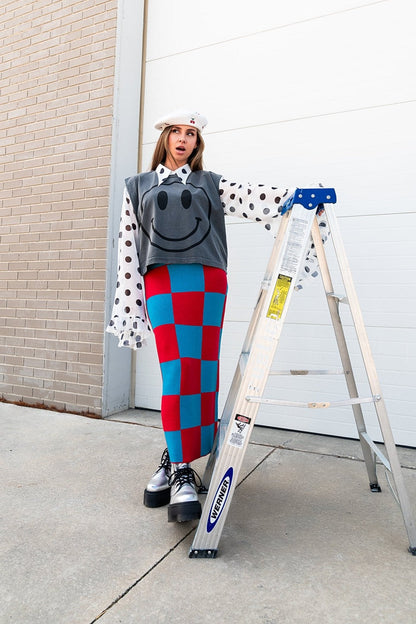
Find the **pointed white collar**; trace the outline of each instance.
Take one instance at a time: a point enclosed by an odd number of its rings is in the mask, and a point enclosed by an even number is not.
[[[180,179],[183,184],[186,184],[189,174],[190,176],[191,170],[189,164],[184,165],[183,167],[179,167],[176,171],[172,171],[162,164],[159,164],[156,169],[156,172],[158,176],[158,185],[162,184],[170,175],[177,175]]]

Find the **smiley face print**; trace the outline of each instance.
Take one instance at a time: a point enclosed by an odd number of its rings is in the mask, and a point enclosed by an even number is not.
[[[207,193],[204,188],[195,186],[189,183],[185,185],[181,182],[173,180],[165,182],[144,193],[139,211],[140,222],[143,233],[149,240],[151,245],[164,251],[181,253],[189,250],[201,244],[209,234],[211,229],[211,219],[212,205]]]

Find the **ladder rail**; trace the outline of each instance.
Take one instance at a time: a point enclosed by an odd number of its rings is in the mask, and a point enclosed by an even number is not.
[[[202,480],[203,486],[203,490],[207,490],[212,477],[215,462],[218,457],[222,447],[227,426],[230,421],[238,390],[242,382],[242,380],[252,346],[255,332],[258,325],[259,319],[265,305],[265,300],[268,294],[274,270],[278,261],[278,257],[286,235],[291,214],[290,212],[286,212],[283,216],[271,251],[252,316],[248,327],[246,333],[241,352],[226,401],[218,428],[215,441],[206,466]]]
[[[370,388],[373,395],[382,395],[381,389],[365,326],[352,276],[338,224],[333,213],[329,210],[327,216],[333,243],[350,308]],[[413,516],[409,498],[407,493],[394,439],[386,408],[384,398],[374,404],[385,446],[391,467],[391,471],[394,479],[406,530],[408,535],[410,546],[409,550],[416,555],[416,526]]]
[[[228,512],[242,463],[260,404],[246,401],[247,390],[258,398],[262,396],[289,306],[300,267],[300,259],[305,256],[310,229],[315,214],[297,206],[283,216],[284,229],[280,228],[274,244],[266,273],[270,275],[266,280],[275,287],[267,288],[265,294],[259,298],[254,314],[255,322],[250,324],[243,350],[249,356],[239,386],[230,388],[231,400],[227,402],[223,417],[227,422],[227,427],[213,472],[210,486],[190,552],[190,557],[214,557]],[[292,272],[289,289],[282,299],[283,303],[277,312],[273,304],[276,300],[280,301],[280,293],[277,295],[280,273],[284,266],[287,272]],[[240,446],[232,440],[238,436],[237,428],[244,426]],[[302,239],[302,244],[293,249],[293,242]],[[298,262],[293,263],[293,252],[299,255]],[[292,233],[289,226],[295,222],[296,227]],[[246,423],[238,421],[238,418],[247,419]],[[240,373],[236,373],[235,378],[239,379]]]
[[[321,273],[321,278],[326,295],[327,303],[333,327],[336,341],[343,368],[346,385],[351,399],[358,397],[358,390],[353,372],[352,363],[349,354],[348,347],[339,311],[339,302],[344,299],[340,296],[334,297],[334,289],[326,256],[317,221],[314,221],[311,232],[316,252]],[[374,452],[366,445],[362,444],[362,438],[360,437],[363,455],[368,475],[371,489],[379,488],[376,470],[376,460]],[[364,417],[360,404],[356,404],[352,406],[355,421],[359,436],[362,433],[367,433]],[[335,240],[330,229],[332,241],[335,248]],[[327,214],[328,223],[330,223],[329,214],[330,211],[326,210]]]

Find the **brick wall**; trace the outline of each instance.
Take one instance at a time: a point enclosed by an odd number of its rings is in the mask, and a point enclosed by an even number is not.
[[[101,411],[105,270],[110,164],[117,0],[3,0],[0,9],[0,51],[1,57],[0,100],[0,393],[2,400],[53,407],[68,411],[100,415]]]

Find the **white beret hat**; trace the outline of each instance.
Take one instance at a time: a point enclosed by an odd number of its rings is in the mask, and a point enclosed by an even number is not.
[[[163,130],[167,127],[173,125],[185,125],[197,128],[201,132],[208,123],[206,117],[197,112],[193,112],[180,110],[179,111],[175,111],[164,116],[155,123],[155,128],[159,130]]]

